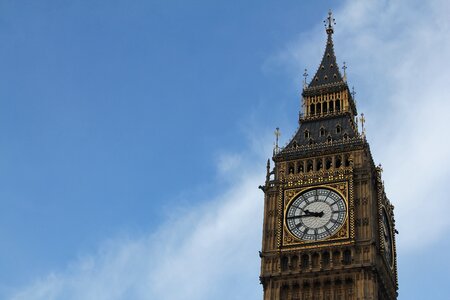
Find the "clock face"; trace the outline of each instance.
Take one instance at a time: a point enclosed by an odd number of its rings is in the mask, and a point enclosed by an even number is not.
[[[384,247],[384,253],[387,260],[390,266],[394,265],[393,264],[393,244],[392,239],[391,228],[388,216],[386,211],[384,207],[383,206],[382,215],[382,229],[381,227],[382,232]]]
[[[289,230],[294,236],[301,240],[308,241],[317,241],[326,239],[334,235],[339,230],[346,220],[347,216],[346,202],[338,193],[330,189],[324,188],[315,188],[302,193],[293,200],[289,205],[286,216],[286,223]]]

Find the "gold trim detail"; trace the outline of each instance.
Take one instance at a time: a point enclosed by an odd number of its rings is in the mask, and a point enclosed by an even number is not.
[[[311,178],[305,182],[302,180],[295,182],[289,181],[282,184],[279,193],[278,206],[283,213],[278,220],[278,236],[281,241],[278,247],[288,247],[282,250],[304,249],[334,246],[348,245],[354,243],[355,232],[354,227],[354,211],[353,188],[353,177],[350,171],[349,174],[339,174],[342,176],[330,177],[322,177],[314,179]],[[341,195],[345,202],[347,212],[345,221],[337,233],[327,239],[316,241],[307,241],[301,240],[293,235],[287,227],[285,219],[287,209],[292,201],[300,194],[314,188],[326,188],[334,191]]]

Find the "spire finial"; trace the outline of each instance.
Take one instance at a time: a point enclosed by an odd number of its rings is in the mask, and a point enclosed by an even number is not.
[[[304,79],[304,83],[303,81],[304,84],[304,87],[308,86],[307,85],[307,79],[308,75],[307,70],[305,67],[305,71],[303,75]]]
[[[361,113],[360,121],[361,125],[362,136],[365,137],[365,130],[364,126],[366,119],[365,121],[364,113]]]
[[[332,13],[331,8],[328,13],[328,16],[326,20],[324,20],[325,25],[327,34],[332,34],[334,32],[333,27],[333,25],[336,25],[335,20],[332,16]]]
[[[346,63],[344,60],[343,65],[343,67],[342,67],[344,75],[343,76],[343,80],[346,81],[347,81],[346,73],[347,65],[346,67]]]
[[[276,140],[274,150],[274,154],[278,154],[279,150],[279,146],[278,141],[279,143],[279,138],[281,135],[281,133],[279,127],[277,127],[274,133],[274,134],[276,138]]]
[[[267,183],[270,179],[270,159],[267,160],[266,171],[266,185],[267,187]]]
[[[378,172],[379,170],[380,175],[381,175],[383,171],[382,165],[380,162],[377,167]]]

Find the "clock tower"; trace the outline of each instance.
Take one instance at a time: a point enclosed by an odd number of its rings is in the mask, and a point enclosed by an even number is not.
[[[265,185],[260,187],[264,192],[264,213],[260,279],[264,290],[264,300],[336,299],[397,299],[397,268],[396,261],[394,208],[384,192],[381,165],[375,166],[364,131],[364,114],[360,116],[361,130],[358,129],[358,118],[354,95],[348,87],[344,66],[342,75],[337,64],[332,40],[334,20],[330,12],[326,22],[327,41],[324,55],[315,75],[308,84],[305,78],[302,96],[302,112],[299,116],[299,126],[296,133],[284,148],[275,147],[272,159],[274,163],[273,169],[268,161]],[[277,140],[280,132],[276,129]]]

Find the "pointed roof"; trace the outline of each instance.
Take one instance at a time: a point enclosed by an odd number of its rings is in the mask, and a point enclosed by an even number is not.
[[[328,22],[328,26],[326,28],[327,36],[327,42],[324,54],[320,65],[315,75],[312,79],[308,87],[308,88],[312,88],[324,85],[327,85],[339,83],[344,83],[343,77],[341,75],[336,61],[336,57],[334,51],[333,41],[332,39],[334,19],[332,18],[332,14],[330,10],[327,20],[324,22]]]

